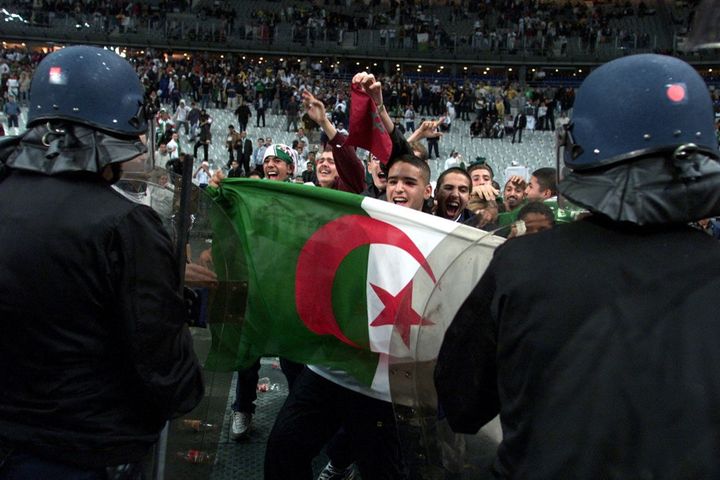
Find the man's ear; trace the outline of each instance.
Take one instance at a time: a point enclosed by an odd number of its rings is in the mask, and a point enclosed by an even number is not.
[[[424,195],[423,195],[426,200],[431,197],[432,193],[432,185],[428,183],[425,188]]]

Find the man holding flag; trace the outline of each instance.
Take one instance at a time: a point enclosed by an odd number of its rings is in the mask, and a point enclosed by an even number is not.
[[[368,386],[343,370],[313,365],[302,372],[277,418],[267,444],[265,464],[265,480],[293,478],[312,479],[312,460],[326,443],[342,427],[352,439],[361,475],[369,480],[382,478],[393,479],[407,478],[395,429],[395,422],[387,384]],[[412,156],[402,156],[390,162],[388,181],[388,201],[420,211],[431,192],[429,168],[426,163]],[[379,315],[377,324],[387,322],[392,325],[395,319],[388,309],[386,319]],[[390,305],[392,297],[378,286],[377,293]]]
[[[394,425],[394,414],[389,399],[389,386],[371,388],[341,369],[311,365],[301,375],[278,417],[267,445],[265,478],[312,478],[311,461],[328,440],[334,438],[336,448],[329,452],[332,460],[334,451],[344,457],[341,466],[328,465],[319,478],[352,478],[354,470],[349,459],[354,455],[362,475],[366,478],[406,478],[407,473],[403,464]],[[388,201],[419,210],[431,193],[429,168],[425,162],[409,154],[395,159],[389,169],[388,182]],[[337,133],[325,116],[324,106],[308,93],[303,93],[309,116],[321,125],[330,140],[333,150],[340,148],[339,142],[347,143],[342,135]],[[391,142],[375,111],[372,128],[379,132],[363,139],[371,149],[377,151],[387,159]],[[354,165],[362,166],[353,151]],[[356,95],[354,91],[353,104],[357,106]],[[388,320],[391,324],[395,319],[388,315]],[[363,172],[358,171],[358,177],[362,180]]]
[[[418,212],[431,192],[428,164],[412,155],[399,155],[389,160],[387,202],[324,188],[309,188],[288,183],[233,179],[225,180],[215,192],[217,202],[232,220],[232,226],[216,221],[213,255],[217,256],[218,276],[234,281],[248,281],[248,300],[241,324],[222,320],[214,325],[213,348],[206,365],[210,369],[227,369],[251,364],[260,354],[273,353],[314,366],[301,372],[277,420],[266,446],[265,479],[312,479],[312,458],[343,427],[354,444],[354,454],[363,478],[407,478],[396,430],[389,385],[391,358],[414,361],[420,326],[429,329],[431,338],[439,338],[449,314],[429,321],[421,315],[441,275],[458,255],[484,238],[478,230]],[[377,145],[392,146],[384,129],[376,132],[385,138],[370,150],[386,163],[391,149],[379,150]],[[467,295],[482,265],[451,294]],[[222,238],[237,237],[227,249],[222,248]],[[378,113],[370,100],[368,114]],[[459,306],[462,300],[454,299],[445,303]],[[497,240],[482,245],[494,248]],[[245,257],[236,255],[238,244]],[[353,130],[361,125],[352,120]]]

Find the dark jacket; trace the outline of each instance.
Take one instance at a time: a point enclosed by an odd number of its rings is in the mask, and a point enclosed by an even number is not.
[[[248,138],[246,138],[237,143],[237,150],[238,154],[243,156],[244,159],[250,160],[253,150],[253,142]]]
[[[720,317],[715,308],[720,290],[720,245],[710,237],[688,227],[634,228],[593,217],[509,241],[497,249],[491,264],[446,331],[435,373],[438,398],[454,431],[473,433],[499,413],[504,433],[495,464],[499,478],[545,479],[670,478],[720,478],[720,448],[718,411],[720,407]]]
[[[49,176],[15,170],[0,183],[0,366],[0,446],[33,453],[41,457],[89,468],[140,461],[148,452],[167,418],[190,411],[203,396],[201,373],[185,323],[187,317],[169,237],[162,228],[161,219],[149,208],[129,201],[96,175],[86,173]]]

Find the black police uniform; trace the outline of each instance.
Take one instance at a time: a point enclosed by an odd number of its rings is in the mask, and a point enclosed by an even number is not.
[[[15,170],[0,185],[0,363],[0,446],[36,454],[41,457],[89,468],[141,461],[157,438],[165,419],[190,410],[202,397],[203,389],[199,365],[192,349],[183,300],[178,293],[179,280],[172,253],[172,245],[157,216],[150,208],[130,202],[95,174],[85,173],[51,176]]]
[[[691,66],[673,57],[649,54],[621,57],[594,70],[579,89],[571,123],[564,128],[561,144],[567,173],[559,185],[561,194],[592,212],[592,217],[530,236],[510,240],[498,249],[489,267],[447,330],[434,375],[438,398],[454,431],[474,432],[499,412],[504,433],[495,464],[496,477],[531,479],[645,479],[720,478],[720,416],[720,349],[720,315],[713,309],[720,286],[720,247],[714,239],[688,226],[688,222],[720,214],[720,158],[715,140],[712,102],[704,81]],[[457,378],[462,378],[463,391],[457,391]]]
[[[704,472],[699,478],[718,478],[720,462],[717,456],[717,408],[720,403],[720,362],[718,316],[711,308],[720,290],[720,248],[712,238],[688,227],[652,229],[629,227],[595,217],[537,234],[512,240],[499,247],[489,267],[447,331],[436,369],[436,385],[442,406],[454,431],[472,433],[500,413],[504,438],[498,450],[495,470],[500,478],[684,478],[682,471]],[[457,378],[463,378],[459,392]]]

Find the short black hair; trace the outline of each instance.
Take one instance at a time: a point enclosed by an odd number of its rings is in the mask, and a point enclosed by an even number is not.
[[[439,189],[443,184],[444,179],[448,174],[455,173],[463,175],[467,180],[471,188],[472,186],[472,180],[470,176],[467,171],[460,167],[451,167],[442,172],[438,178],[436,185],[436,189]]]
[[[549,167],[545,167],[534,171],[532,174],[532,176],[536,177],[538,183],[542,191],[550,189],[552,196],[557,196],[557,172],[555,168]]]
[[[521,208],[518,213],[517,218],[519,220],[524,220],[528,215],[533,213],[540,214],[547,218],[554,227],[555,223],[555,219],[554,214],[551,208],[543,202],[539,201],[531,201]]]
[[[423,160],[412,154],[403,154],[392,159],[387,163],[386,168],[387,173],[396,163],[400,162],[407,163],[418,168],[419,169],[426,184],[429,184],[430,182],[431,173],[430,168],[427,163]]]

